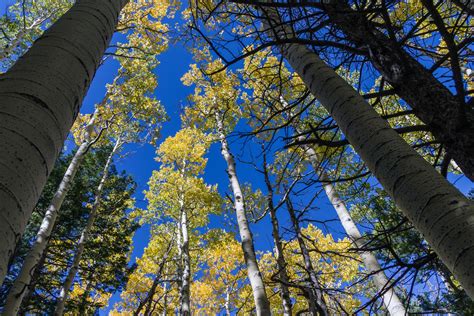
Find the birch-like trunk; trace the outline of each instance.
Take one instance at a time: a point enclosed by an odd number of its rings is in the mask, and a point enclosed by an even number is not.
[[[256,312],[258,316],[264,316],[271,315],[271,311],[269,301],[266,295],[263,279],[259,269],[254,247],[252,234],[250,230],[245,208],[244,199],[236,171],[236,166],[235,161],[229,149],[223,125],[223,119],[220,113],[216,110],[216,118],[217,130],[221,144],[221,153],[226,162],[229,179],[234,198],[234,206],[241,239],[241,243],[248,274],[248,278],[251,285],[256,308]]]
[[[364,251],[360,254],[365,267],[372,277],[375,287],[382,296],[384,304],[391,316],[405,316],[406,312],[403,304],[394,290],[390,285],[390,283],[378,261],[373,253],[368,251]],[[362,249],[365,247],[363,236],[353,221],[344,201],[340,197],[333,184],[325,182],[323,185],[326,195],[333,206],[347,235],[352,241],[357,248]],[[319,160],[315,151],[309,146],[304,146],[307,156],[315,171],[318,171]],[[328,178],[324,171],[320,177]]]
[[[277,216],[275,207],[273,201],[274,196],[273,187],[270,180],[267,167],[266,160],[266,156],[264,152],[264,167],[263,165],[265,182],[267,187],[267,204],[270,214],[272,226],[272,234],[275,246],[275,254],[277,263],[278,275],[281,282],[280,282],[279,286],[281,291],[281,295],[283,308],[283,316],[292,316],[292,305],[290,296],[290,292],[288,286],[289,282],[289,278],[287,272],[287,265],[284,254],[282,242],[280,237],[279,228],[279,222]]]
[[[76,174],[91,144],[90,135],[94,126],[95,116],[95,112],[85,129],[86,131],[84,140],[79,147],[71,161],[60,183],[58,188],[53,197],[43,219],[35,240],[25,259],[20,272],[8,294],[3,312],[3,315],[17,315],[24,297],[28,291],[28,288],[31,282],[33,272],[43,256],[60,210],[66,196],[70,189]]]
[[[27,223],[77,114],[80,106],[114,32],[120,11],[128,0],[82,0],[76,2],[74,6],[44,33],[24,56],[20,58],[10,70],[0,76],[0,163],[0,240],[0,283],[2,283],[7,271],[8,260],[25,229]]]
[[[109,171],[113,158],[113,157],[122,144],[120,138],[118,138],[108,158],[103,170],[103,174],[99,184],[95,193],[95,199],[90,212],[86,225],[81,234],[73,260],[73,262],[68,272],[65,280],[60,292],[60,294],[57,300],[54,315],[57,316],[62,316],[64,312],[65,304],[67,300],[71,286],[72,286],[73,282],[79,268],[79,264],[82,258],[86,243],[89,237],[89,234],[95,222],[96,216],[101,202],[103,189],[108,178]]]
[[[323,295],[322,288],[320,284],[314,269],[309,252],[306,246],[305,242],[305,238],[301,232],[299,221],[296,215],[295,210],[289,198],[287,198],[285,202],[286,202],[288,212],[291,220],[292,226],[297,238],[298,244],[300,248],[304,263],[305,270],[308,274],[310,283],[308,287],[308,305],[310,314],[314,316],[325,316],[329,315],[328,309],[325,301]]]
[[[188,223],[187,213],[185,209],[181,213],[181,223],[182,245],[182,253],[183,263],[182,280],[180,310],[180,315],[187,316],[191,315],[190,300],[190,290],[191,268],[189,248]]]
[[[176,240],[177,248],[177,269],[176,273],[177,275],[177,282],[176,280],[178,291],[178,300],[180,304],[182,301],[182,297],[183,275],[183,257],[182,246],[181,219],[180,217],[178,221],[177,219],[177,236]],[[179,306],[176,310],[176,311],[179,315],[180,308]],[[181,200],[181,210],[183,207],[183,203]]]
[[[361,95],[313,52],[304,45],[298,44],[286,44],[281,47],[282,53],[292,67],[297,72],[311,92],[328,111],[348,140],[384,188],[392,197],[398,207],[422,234],[470,296],[474,297],[474,205],[403,140],[389,125],[364,99]],[[275,32],[284,37],[286,32],[279,27],[274,27]],[[275,14],[270,13],[271,17],[270,22],[275,24]]]

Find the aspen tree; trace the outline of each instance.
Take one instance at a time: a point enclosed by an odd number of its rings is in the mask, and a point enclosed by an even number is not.
[[[0,23],[2,26],[2,36],[0,39],[0,73],[8,70],[42,33],[46,29],[68,10],[74,3],[70,0],[47,0],[40,3],[32,1],[25,1],[13,3],[12,5],[8,6],[6,14],[0,18]]]
[[[195,228],[204,226],[208,220],[207,214],[217,213],[220,209],[221,201],[216,191],[216,186],[208,186],[200,176],[204,171],[207,161],[204,157],[210,143],[209,136],[194,128],[184,128],[173,136],[166,139],[157,150],[157,160],[162,163],[159,170],[154,171],[149,181],[150,188],[146,193],[146,197],[149,202],[149,209],[142,214],[143,221],[156,221],[158,216],[171,219],[175,222],[178,229],[178,236],[177,240],[179,260],[177,272],[179,283],[179,302],[178,311],[179,315],[190,315],[192,311],[191,300],[192,263],[191,250],[191,245],[195,243],[193,236]]]
[[[246,59],[244,68],[249,77],[251,83],[247,84],[253,93],[250,100],[247,100],[251,111],[256,118],[250,120],[258,122],[270,122],[268,117],[272,117],[272,124],[276,125],[290,122],[297,135],[303,134],[302,121],[292,114],[298,112],[299,108],[291,108],[286,100],[298,99],[298,96],[304,93],[299,78],[292,76],[288,69],[280,64],[276,56],[259,54]],[[366,251],[361,256],[365,266],[369,273],[374,274],[374,280],[377,290],[381,293],[390,315],[404,315],[405,311],[403,305],[393,289],[388,287],[389,282],[384,273],[374,254]],[[348,237],[353,241],[358,248],[362,248],[364,244],[362,235],[350,216],[345,204],[340,198],[333,183],[324,182],[323,186],[327,196],[334,208]],[[317,172],[320,168],[321,159],[311,146],[302,144],[303,158],[308,160]],[[258,101],[274,103],[271,111],[258,111],[261,106]],[[319,177],[326,179],[330,179],[324,171]],[[273,91],[267,88],[272,86],[280,87]],[[305,137],[299,136],[298,140],[304,143]],[[259,130],[258,123],[254,123],[254,129]]]
[[[4,279],[9,258],[25,228],[34,206],[61,150],[68,133],[79,111],[79,108],[110,41],[118,21],[119,13],[128,0],[115,0],[105,1],[83,0],[78,2],[40,37],[26,54],[5,73],[1,75],[0,86],[1,99],[0,104],[0,145],[3,149],[0,156],[0,215],[1,219],[0,236],[3,241],[0,247],[0,283]]]
[[[393,288],[391,288],[388,280],[374,253],[367,251],[363,251],[360,255],[366,269],[372,276],[375,286],[381,295],[385,306],[391,316],[403,316],[407,313],[403,304]],[[365,241],[360,231],[354,222],[344,202],[340,197],[335,186],[331,183],[323,183],[324,190],[330,202],[334,208],[347,235],[357,248],[362,249],[364,248]],[[309,146],[303,146],[307,158],[313,167],[316,172],[320,164],[317,154],[314,149]],[[327,174],[323,171],[319,177],[327,179]]]
[[[107,91],[101,103],[96,105],[96,109],[93,115],[81,115],[76,121],[76,127],[72,130],[79,147],[71,163],[44,219],[36,240],[29,254],[26,258],[21,273],[10,291],[4,313],[16,313],[20,306],[22,299],[25,294],[25,286],[29,285],[31,277],[30,271],[34,270],[45,249],[57,216],[70,185],[88,149],[96,142],[105,143],[102,139],[103,133],[107,134],[108,125],[113,124],[111,131],[124,128],[116,127],[126,123],[126,127],[135,129],[132,133],[136,133],[135,140],[139,140],[138,134],[147,130],[153,134],[148,137],[156,138],[161,123],[165,118],[164,111],[159,102],[151,95],[156,87],[157,83],[152,70],[156,67],[157,63],[155,59],[156,55],[151,52],[146,55],[146,59],[141,58],[142,50],[128,51],[130,58],[119,59],[121,66],[113,82],[107,86]],[[128,36],[131,43],[136,38],[136,33]],[[142,125],[150,125],[146,128]],[[130,59],[133,55],[134,59]]]
[[[163,314],[168,315],[173,312],[173,308],[178,305],[176,287],[170,289],[176,276],[173,270],[176,270],[177,260],[176,238],[180,232],[177,231],[175,223],[171,222],[158,224],[149,222],[152,224],[150,241],[144,250],[144,254],[136,260],[137,267],[130,275],[125,288],[121,294],[121,301],[114,306],[113,314],[118,313],[122,315],[150,315],[151,312],[159,315],[159,310],[155,310],[155,306],[158,302],[162,307]],[[140,210],[131,217],[140,216],[141,212],[146,210]]]
[[[219,315],[224,314],[228,316],[232,315],[232,312],[240,309],[245,302],[241,297],[243,289],[251,289],[247,279],[244,259],[241,250],[241,244],[235,238],[234,234],[225,231],[221,229],[214,229],[207,232],[200,244],[202,250],[198,257],[199,267],[203,276],[193,284],[192,291],[194,294],[195,305],[199,305],[199,312],[208,315]],[[253,305],[248,308],[253,309]],[[249,301],[248,305],[252,305]]]
[[[58,213],[67,194],[84,157],[91,145],[98,139],[93,137],[94,127],[97,111],[90,117],[88,124],[84,128],[84,137],[73,158],[58,188],[44,217],[36,238],[30,251],[24,261],[21,271],[9,292],[3,312],[4,315],[16,315],[22,302],[23,298],[27,293],[32,277],[32,273],[36,268],[38,264],[44,256],[48,241],[53,229]]]
[[[236,164],[227,141],[227,135],[237,123],[240,115],[237,103],[237,94],[235,76],[224,72],[218,74],[208,81],[202,75],[196,65],[192,65],[190,71],[182,78],[186,85],[196,84],[195,94],[190,97],[194,104],[194,108],[187,108],[186,119],[196,123],[201,123],[201,128],[209,130],[217,135],[221,144],[221,153],[227,165],[227,172],[234,199],[234,204],[245,261],[247,266],[248,276],[253,292],[257,315],[270,315],[271,311],[264,284],[258,265],[253,238],[247,219],[245,201],[236,169]],[[211,72],[223,65],[218,61],[208,63],[206,71]]]
[[[79,264],[83,254],[87,240],[89,237],[90,232],[94,224],[97,213],[101,202],[102,194],[108,176],[111,163],[114,156],[123,144],[121,139],[118,137],[103,169],[103,175],[95,193],[95,198],[87,222],[86,226],[83,230],[79,239],[72,264],[67,273],[66,278],[61,288],[55,309],[54,315],[59,316],[63,315],[66,301],[68,297],[70,290],[77,272],[79,268]]]
[[[289,43],[281,46],[282,54],[299,75],[310,91],[328,111],[355,150],[361,157],[386,191],[391,195],[397,205],[423,235],[470,296],[474,298],[474,279],[471,275],[474,268],[474,227],[473,204],[408,145],[353,88],[311,50],[302,44]],[[276,11],[268,11],[268,25],[273,36],[286,38],[292,36],[278,25],[279,18]]]

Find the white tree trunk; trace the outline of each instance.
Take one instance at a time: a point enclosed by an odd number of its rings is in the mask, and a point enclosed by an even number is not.
[[[221,153],[227,164],[227,171],[234,197],[234,206],[236,213],[240,236],[249,279],[252,289],[256,308],[257,316],[264,316],[271,315],[271,311],[269,301],[266,294],[262,276],[259,269],[253,243],[253,237],[251,232],[249,226],[245,209],[244,199],[236,171],[235,161],[229,150],[220,113],[216,111],[216,118],[217,130],[221,144]]]
[[[395,292],[393,288],[389,288],[390,283],[375,256],[372,252],[365,251],[360,254],[366,270],[372,275],[375,286],[380,293],[383,293],[382,296],[384,304],[391,316],[403,316],[407,313],[403,304]],[[357,248],[364,248],[364,243],[363,236],[352,219],[346,205],[337,192],[335,187],[330,183],[324,183],[323,185],[326,195],[333,206],[348,237],[350,238]],[[318,171],[319,160],[315,151],[309,146],[303,146],[316,173],[317,169]],[[325,173],[321,173],[323,178],[328,178]]]
[[[106,1],[80,0],[74,6],[37,40],[28,52],[7,72],[0,77],[0,221],[0,283],[3,282],[7,269],[8,261],[23,233],[30,216],[63,145],[91,81],[111,38],[117,23],[120,10],[128,0],[112,0]]]
[[[8,295],[2,315],[16,315],[26,294],[27,294],[33,273],[41,259],[42,258],[63,202],[69,190],[77,172],[91,144],[90,136],[95,122],[95,112],[85,129],[85,139],[79,147],[71,161],[60,183],[58,188],[53,197],[43,219],[35,240],[23,263],[21,270],[12,287]]]
[[[176,275],[178,291],[178,302],[181,303],[182,302],[182,298],[183,276],[183,253],[182,248],[183,250],[182,244],[183,244],[182,240],[181,225],[181,218],[180,218],[178,219],[177,220],[177,236],[176,240],[177,248],[177,268]],[[176,308],[176,313],[179,314],[181,304],[179,304],[178,308]],[[183,203],[181,200],[181,209],[183,209]]]
[[[122,144],[120,138],[118,138],[108,158],[103,170],[103,174],[95,194],[95,199],[91,209],[87,223],[81,234],[74,257],[73,262],[68,272],[56,303],[54,315],[59,316],[63,315],[66,302],[75,277],[79,268],[79,264],[81,260],[90,231],[94,225],[98,209],[100,205],[102,197],[101,195],[108,177],[110,167],[113,157]]]
[[[302,44],[286,44],[281,47],[282,54],[302,79],[310,91],[328,111],[348,140],[384,188],[393,198],[396,204],[423,235],[442,260],[466,290],[470,297],[474,298],[474,213],[474,205],[405,142],[373,108],[343,79],[320,59],[318,55]],[[278,27],[274,28],[279,35],[285,36],[285,31]],[[275,14],[269,13],[275,23]]]
[[[188,223],[187,214],[185,209],[181,213],[181,223],[182,245],[183,268],[182,275],[182,280],[180,310],[180,315],[187,316],[191,315],[190,302],[190,290],[191,268],[189,248]]]

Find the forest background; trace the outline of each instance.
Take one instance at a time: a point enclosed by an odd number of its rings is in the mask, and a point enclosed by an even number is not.
[[[163,125],[160,142],[180,130],[183,108],[187,103],[187,97],[193,93],[194,88],[184,85],[181,80],[182,76],[189,70],[189,65],[193,63],[193,56],[187,49],[185,44],[179,40],[179,36],[173,37],[173,32],[170,33],[171,42],[168,49],[157,57],[160,63],[154,71],[158,79],[158,87],[154,93],[157,99],[161,101],[170,119]],[[137,183],[137,188],[134,194],[137,208],[146,208],[147,204],[143,192],[148,189],[147,183],[153,171],[159,169],[160,163],[155,160],[157,148],[149,144],[128,144],[125,149],[128,154],[124,157],[114,160],[119,171],[123,170],[130,174]],[[254,165],[245,162],[251,161],[260,152],[260,145],[253,142],[251,138],[242,136],[249,129],[242,121],[229,138],[230,144],[238,159],[239,174],[242,183],[252,183],[253,188],[265,191],[265,184],[262,177],[256,177]],[[119,66],[115,59],[110,58],[101,66],[97,72],[81,109],[81,114],[92,113],[95,105],[100,102],[106,91],[106,84],[111,83]],[[220,144],[214,142],[207,156],[209,160],[203,176],[207,184],[217,184],[220,194],[224,196],[229,193],[228,180],[225,174],[226,164],[220,153]],[[334,209],[325,195],[321,194],[314,203],[317,207],[317,211],[312,215],[312,219],[326,223],[316,225],[325,232],[331,232],[335,238],[341,238],[345,236],[342,227],[337,219]],[[256,223],[251,223],[251,228],[254,234],[255,246],[257,251],[271,251],[273,247],[273,242],[271,238],[271,224],[268,216]],[[148,224],[144,224],[137,231],[133,239],[133,250],[131,254],[129,266],[142,256],[150,238],[150,229]],[[448,179],[467,195],[473,184],[466,178],[459,175],[449,174]],[[120,292],[116,292],[111,298],[108,306],[100,311],[100,315],[106,315],[120,299]],[[224,228],[221,216],[211,215],[210,219],[209,228]],[[179,12],[173,19],[165,20],[173,30],[174,24],[178,28],[182,27],[183,21]],[[8,7],[15,0],[3,0],[0,9],[0,15],[4,15]],[[283,212],[280,219],[280,226],[288,226],[289,218]],[[64,151],[69,152],[73,146],[72,140],[67,140]],[[122,35],[116,34],[114,40],[121,40]],[[186,2],[181,5],[186,8]],[[285,143],[281,142],[282,148]]]

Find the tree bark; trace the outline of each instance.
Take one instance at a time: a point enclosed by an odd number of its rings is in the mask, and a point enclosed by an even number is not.
[[[465,104],[463,91],[458,91],[459,95],[455,95],[445,86],[434,77],[432,73],[405,51],[397,42],[378,30],[367,18],[364,13],[355,12],[344,0],[331,0],[324,8],[332,22],[340,28],[357,47],[367,47],[369,51],[368,57],[374,66],[388,83],[395,89],[396,93],[412,107],[416,116],[426,124],[438,141],[444,145],[446,150],[453,158],[468,178],[474,182],[474,110]],[[454,77],[458,79],[461,75],[456,73],[461,70],[457,67],[453,71]],[[453,62],[457,62],[457,58],[453,58]],[[462,86],[457,88],[463,90]]]
[[[91,132],[95,121],[95,112],[88,124],[85,128],[86,132],[85,140],[82,142],[71,161],[60,183],[58,188],[53,197],[43,219],[35,240],[23,263],[21,270],[12,287],[8,295],[3,312],[4,315],[17,315],[24,297],[27,292],[32,279],[32,271],[34,271],[43,256],[60,210],[66,196],[70,189],[76,174],[89,148],[92,143],[90,139]]]
[[[236,166],[234,158],[230,152],[224,130],[222,115],[216,110],[216,118],[217,130],[221,144],[221,153],[227,164],[227,171],[234,197],[234,206],[236,213],[239,230],[244,257],[247,268],[248,276],[252,289],[255,303],[257,316],[264,316],[271,315],[271,311],[269,301],[266,294],[263,279],[259,269],[254,247],[252,234],[250,230],[246,213],[244,199],[236,171]]]
[[[281,47],[282,53],[292,67],[297,72],[311,92],[329,112],[356,151],[384,188],[392,197],[398,207],[423,235],[442,260],[466,290],[470,297],[474,299],[474,279],[471,274],[474,269],[474,205],[427,162],[411,148],[346,81],[339,76],[312,51],[302,44],[286,44]],[[285,36],[285,31],[278,27],[274,27],[276,34]],[[274,13],[269,21],[274,25],[277,20]]]
[[[7,72],[0,76],[0,167],[0,240],[0,283],[3,282],[7,269],[8,260],[23,232],[49,175],[59,154],[96,70],[113,35],[120,11],[128,0],[80,0],[33,44],[30,50]]]
[[[177,277],[177,281],[176,281],[179,295],[178,300],[180,304],[182,301],[182,297],[183,275],[183,255],[182,248],[183,250],[182,243],[182,236],[181,229],[182,231],[181,224],[181,219],[180,217],[177,221],[177,237],[176,241],[177,245],[177,252],[178,256],[177,265],[177,272],[176,270]],[[182,210],[184,204],[181,200],[181,208]]]
[[[57,316],[62,316],[64,312],[65,304],[67,300],[71,286],[77,273],[79,266],[85,247],[85,245],[89,237],[89,234],[95,222],[96,216],[101,202],[102,196],[101,197],[108,176],[113,157],[122,144],[120,138],[118,138],[110,154],[104,167],[102,177],[95,194],[95,199],[91,209],[87,223],[81,234],[74,257],[72,265],[69,270],[57,300],[54,315]]]
[[[187,316],[191,315],[190,300],[190,288],[191,272],[191,268],[189,248],[188,223],[187,214],[184,209],[181,213],[181,223],[182,245],[183,268],[182,275],[182,283],[181,292],[180,299],[181,297],[180,308],[180,315]]]
[[[309,278],[308,295],[308,304],[309,312],[314,316],[325,316],[329,315],[328,309],[325,301],[323,295],[322,288],[320,284],[314,269],[309,252],[304,241],[304,237],[301,231],[298,219],[293,206],[288,196],[285,202],[286,202],[287,208],[292,224],[294,230],[297,238],[298,244],[300,248],[304,263],[305,270],[308,274]]]
[[[385,306],[391,316],[405,316],[406,312],[403,304],[394,290],[390,285],[390,283],[378,261],[373,253],[368,251],[364,251],[360,254],[365,267],[373,279],[375,286],[382,297]],[[357,248],[362,249],[364,248],[364,239],[358,228],[355,224],[344,202],[340,197],[333,184],[329,183],[324,183],[323,185],[326,195],[333,206],[348,237],[349,237]],[[319,160],[315,151],[309,146],[305,146],[303,147],[308,155],[308,159],[312,165],[314,170],[317,171],[319,164]],[[324,172],[321,177],[328,179]]]

